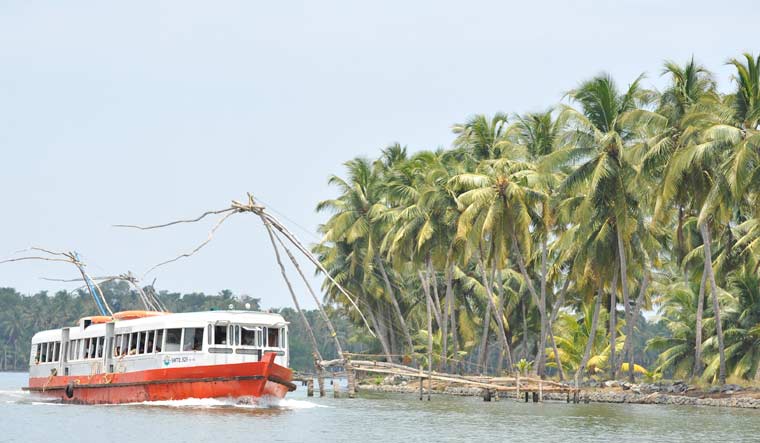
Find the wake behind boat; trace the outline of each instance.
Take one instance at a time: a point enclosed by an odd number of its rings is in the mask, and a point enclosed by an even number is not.
[[[288,362],[287,322],[279,314],[245,311],[216,311],[185,313],[170,313],[151,311],[126,311],[107,316],[82,317],[77,326],[38,332],[32,339],[28,390],[59,398],[65,402],[92,404],[174,400],[193,398],[283,397],[295,388]]]

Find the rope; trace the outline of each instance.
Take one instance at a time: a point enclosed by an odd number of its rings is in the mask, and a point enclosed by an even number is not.
[[[42,388],[42,392],[45,392],[46,389],[51,382],[53,378],[57,375],[57,371],[54,369],[50,371],[52,372],[51,373],[47,379],[48,380],[44,383]]]

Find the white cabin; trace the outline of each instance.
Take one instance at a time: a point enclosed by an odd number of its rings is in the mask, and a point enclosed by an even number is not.
[[[101,373],[130,372],[164,368],[229,364],[259,361],[266,352],[276,352],[275,363],[287,367],[289,362],[288,341],[288,324],[280,314],[245,311],[209,311],[170,314],[93,324],[88,318],[81,319],[78,326],[39,332],[33,336],[30,357],[30,377],[91,375]]]

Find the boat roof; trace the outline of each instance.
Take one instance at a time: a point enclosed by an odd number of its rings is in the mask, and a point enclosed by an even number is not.
[[[115,326],[115,334],[154,329],[195,327],[205,327],[208,323],[225,322],[256,325],[281,327],[288,324],[280,314],[267,312],[236,310],[222,310],[220,311],[211,311],[180,313],[169,313],[165,315],[153,316],[127,320],[114,320]],[[84,329],[80,320],[80,325],[70,326],[70,338],[85,338],[105,335],[106,323],[93,324]],[[36,343],[61,340],[61,328],[41,331],[33,336],[32,343]]]

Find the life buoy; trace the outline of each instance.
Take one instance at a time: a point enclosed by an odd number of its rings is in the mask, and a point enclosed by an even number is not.
[[[69,382],[66,387],[65,389],[65,393],[66,397],[70,399],[73,398],[74,394],[74,382]]]

